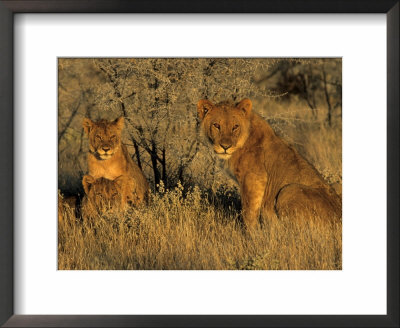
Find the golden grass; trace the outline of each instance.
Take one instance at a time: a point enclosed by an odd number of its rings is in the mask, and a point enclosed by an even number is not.
[[[223,208],[222,204],[212,204],[197,187],[184,195],[183,188],[179,185],[174,190],[162,192],[153,196],[149,207],[135,210],[131,209],[123,213],[99,216],[91,222],[76,220],[72,211],[64,208],[58,232],[59,256],[59,270],[113,270],[138,269],[157,270],[161,269],[180,270],[245,270],[249,269],[270,270],[341,270],[341,224],[324,224],[310,220],[305,224],[283,219],[276,222],[264,222],[261,228],[250,233],[244,231],[238,219],[238,213],[232,208]]]

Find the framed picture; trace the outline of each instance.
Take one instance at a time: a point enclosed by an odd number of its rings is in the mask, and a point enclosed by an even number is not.
[[[338,5],[335,1],[313,2],[246,2],[187,4],[180,1],[150,1],[73,3],[66,1],[1,1],[1,106],[2,110],[0,174],[2,215],[1,221],[0,322],[5,326],[271,326],[398,326],[398,190],[399,125],[398,81],[399,1],[355,1]],[[255,185],[265,190],[258,206]],[[260,149],[262,161],[249,162]]]

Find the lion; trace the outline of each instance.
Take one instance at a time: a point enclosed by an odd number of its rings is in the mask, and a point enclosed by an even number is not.
[[[113,121],[109,121],[102,119],[95,122],[86,117],[83,122],[83,127],[89,139],[88,167],[89,173],[94,179],[103,178],[110,180],[123,176],[124,185],[125,195],[129,203],[136,206],[147,202],[149,187],[148,183],[143,173],[130,157],[126,146],[121,143],[121,134],[124,124],[124,117],[120,117]]]
[[[127,204],[127,200],[124,189],[126,186],[124,175],[112,180],[101,177],[96,179],[90,175],[83,175],[82,183],[85,193],[82,202],[81,211],[83,217],[91,217],[95,214],[101,214],[110,211],[114,211],[123,210]]]
[[[244,225],[248,228],[255,228],[259,223],[260,214],[264,219],[277,219],[286,216],[290,218],[301,219],[314,217],[331,222],[341,218],[341,199],[311,164],[304,159],[297,151],[276,135],[268,123],[260,116],[252,111],[252,101],[246,98],[235,105],[228,102],[223,102],[216,104],[204,99],[199,101],[197,105],[198,116],[201,122],[201,130],[210,144],[215,155],[224,161],[224,167],[236,180],[240,189]]]

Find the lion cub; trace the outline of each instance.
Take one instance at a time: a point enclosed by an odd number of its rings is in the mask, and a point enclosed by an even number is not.
[[[148,194],[149,188],[148,182],[140,169],[132,160],[125,146],[121,142],[121,134],[124,124],[124,116],[113,121],[101,120],[94,122],[86,117],[83,122],[83,127],[89,139],[88,167],[89,173],[94,179],[102,178],[113,180],[119,177],[124,177],[123,181],[126,200],[133,205],[139,205],[146,202]]]
[[[301,219],[315,217],[330,221],[341,217],[341,199],[335,192],[323,179],[313,166],[309,163],[294,149],[277,136],[267,122],[257,114],[252,111],[252,102],[247,98],[235,105],[228,102],[214,104],[207,100],[200,100],[197,105],[197,109],[203,131],[215,155],[225,161],[225,167],[235,178],[239,185],[240,189],[244,223],[248,227],[255,227],[258,223],[260,214],[265,218],[271,219],[284,216]]]
[[[124,209],[126,204],[126,199],[123,188],[124,186],[124,177],[119,177],[114,180],[110,180],[105,178],[100,178],[96,179],[90,175],[85,175],[82,180],[82,184],[84,188],[85,194],[82,203],[81,211],[83,217],[90,217],[94,215],[103,213],[110,210],[115,211]]]

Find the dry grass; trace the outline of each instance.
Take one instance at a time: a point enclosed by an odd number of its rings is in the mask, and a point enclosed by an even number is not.
[[[305,224],[283,219],[278,222],[264,222],[261,228],[251,233],[247,233],[242,229],[236,210],[231,207],[224,208],[223,204],[212,204],[199,189],[195,188],[184,196],[182,187],[178,186],[173,190],[154,195],[150,207],[130,211],[123,213],[99,216],[91,222],[76,220],[72,211],[64,210],[62,214],[62,220],[59,224],[59,269],[64,270],[78,269],[83,270],[145,269],[150,270],[166,269],[177,270],[199,270],[203,269],[228,270],[234,269],[245,270],[249,269],[270,270],[341,270],[341,224],[324,224],[310,220]]]

